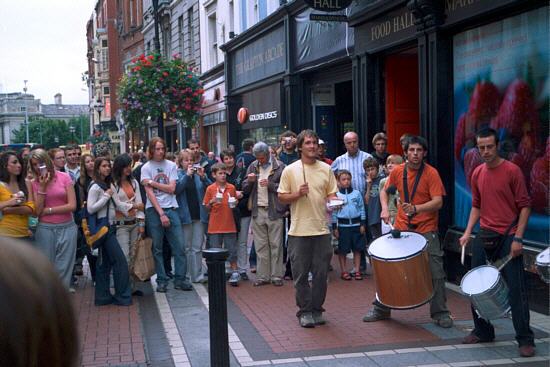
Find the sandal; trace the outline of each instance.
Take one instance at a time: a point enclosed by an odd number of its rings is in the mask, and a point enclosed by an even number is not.
[[[349,273],[345,271],[341,273],[341,279],[347,281],[351,280],[352,278]]]
[[[363,280],[363,275],[362,277],[361,271],[360,273],[359,271],[355,273],[354,279],[357,280]]]

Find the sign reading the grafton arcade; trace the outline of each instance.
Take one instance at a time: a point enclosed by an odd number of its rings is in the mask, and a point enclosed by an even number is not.
[[[316,10],[330,12],[343,10],[349,6],[352,2],[352,0],[304,0],[304,2],[312,8]]]

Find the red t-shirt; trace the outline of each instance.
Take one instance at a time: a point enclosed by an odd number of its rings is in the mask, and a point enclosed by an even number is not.
[[[445,196],[446,193],[440,177],[436,169],[425,163],[422,175],[412,202],[412,204],[417,205],[423,204],[431,200],[436,196]],[[438,225],[438,211],[424,212],[419,213],[412,218],[411,224],[418,226],[414,231],[421,233],[437,231]],[[394,168],[387,180],[385,187],[389,187],[391,185],[395,185],[399,193],[401,203],[405,202],[403,186],[403,176],[405,163]],[[408,230],[408,217],[399,204],[394,228],[404,231]],[[407,168],[407,180],[409,195],[410,198],[418,171]]]
[[[530,206],[530,198],[528,194],[524,177],[521,170],[518,166],[511,162],[504,160],[500,165],[494,168],[490,168],[485,164],[479,165],[474,171],[471,178],[472,192],[472,206],[480,209],[480,226],[504,235],[510,225],[517,217],[522,208]],[[510,230],[509,234],[515,234],[517,225]]]
[[[236,198],[236,190],[234,185],[227,183],[222,193],[223,197],[221,203],[213,204],[211,207],[208,225],[208,233],[212,234],[219,233],[236,233],[236,226],[232,210],[229,206],[228,199],[229,201],[229,196]],[[203,204],[205,205],[217,196],[215,195],[221,191],[218,185],[215,183],[207,187],[204,197]]]

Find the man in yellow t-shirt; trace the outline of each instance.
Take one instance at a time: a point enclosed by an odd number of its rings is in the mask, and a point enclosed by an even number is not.
[[[301,326],[309,328],[326,323],[322,314],[327,288],[327,274],[332,254],[332,250],[330,233],[327,225],[326,206],[327,201],[336,197],[337,187],[336,180],[330,166],[323,162],[317,160],[318,150],[318,136],[313,130],[304,130],[297,136],[297,144],[301,159],[287,166],[283,171],[278,190],[278,196],[281,202],[290,204],[292,221],[288,236],[288,249],[293,272],[297,306],[300,308],[297,314]],[[312,285],[309,284],[308,275],[311,271],[313,276]]]

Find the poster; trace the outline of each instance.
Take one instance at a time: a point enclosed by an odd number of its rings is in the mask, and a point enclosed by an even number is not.
[[[549,183],[550,151],[548,132],[550,83],[549,76],[549,7],[544,7],[458,34],[453,38],[454,114],[455,205],[454,209],[455,225],[461,228],[466,227],[471,206],[471,194],[469,180],[473,171],[482,161],[475,145],[475,132],[486,125],[498,131],[500,142],[499,151],[501,156],[517,164],[522,170],[532,202],[532,212],[524,238],[549,244]]]

